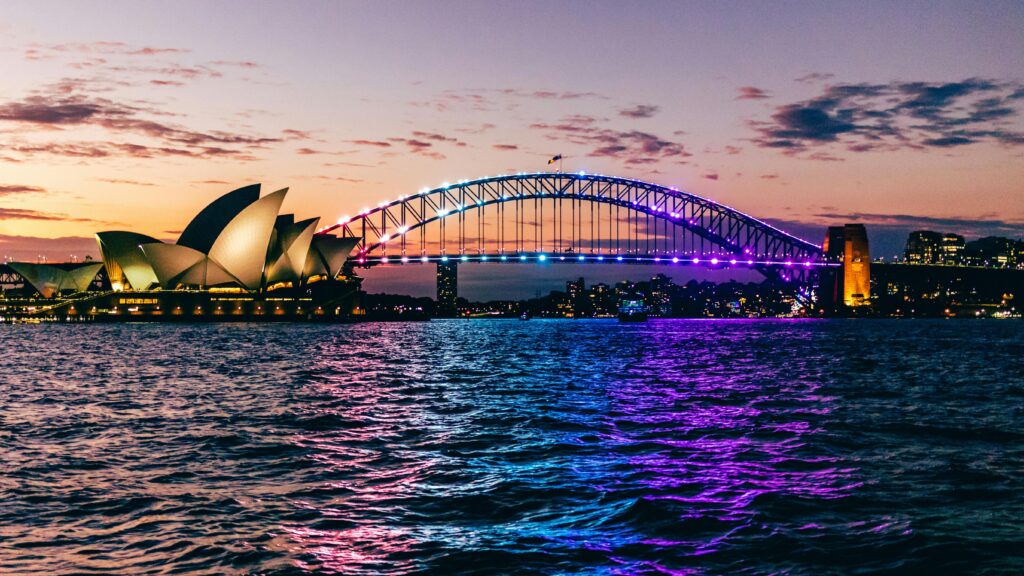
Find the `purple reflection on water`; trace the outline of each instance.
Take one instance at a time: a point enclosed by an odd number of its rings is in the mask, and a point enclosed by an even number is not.
[[[322,475],[335,477],[316,498],[294,502],[348,526],[332,530],[286,526],[289,538],[322,566],[339,571],[370,568],[386,560],[414,570],[395,559],[423,548],[504,550],[522,554],[604,554],[608,563],[687,573],[686,558],[721,555],[741,533],[754,528],[767,498],[825,500],[846,498],[860,484],[855,469],[834,455],[811,448],[832,398],[820,394],[816,365],[782,352],[801,379],[777,379],[781,363],[766,363],[748,347],[760,337],[741,329],[726,335],[709,332],[705,323],[652,323],[639,330],[615,323],[530,325],[559,331],[589,328],[591,338],[539,337],[521,324],[495,324],[500,330],[473,344],[453,345],[450,339],[471,336],[470,325],[431,323],[426,331],[406,325],[383,325],[372,346],[326,354],[316,369],[322,378],[311,386],[325,400],[308,406],[309,414],[336,424],[298,437]],[[674,558],[666,563],[648,559],[637,565],[631,546]]]

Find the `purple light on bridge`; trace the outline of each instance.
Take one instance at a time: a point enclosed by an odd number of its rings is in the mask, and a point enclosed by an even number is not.
[[[709,262],[713,265],[717,265],[719,262],[720,261],[716,258],[712,258]]]
[[[673,257],[672,260],[673,263],[677,263],[679,262],[679,258],[677,257]]]
[[[403,256],[400,261],[404,264],[409,262],[409,258],[407,256]]]
[[[382,256],[380,261],[382,262],[380,263],[386,264],[389,262],[389,258],[386,256]]]
[[[429,258],[425,255],[421,257],[421,262],[425,263],[429,262]]]
[[[616,260],[620,262],[623,261],[623,257],[622,256],[618,256],[617,255]]]
[[[695,258],[692,259],[692,263],[694,264],[698,264],[700,263],[700,259],[695,257]]]

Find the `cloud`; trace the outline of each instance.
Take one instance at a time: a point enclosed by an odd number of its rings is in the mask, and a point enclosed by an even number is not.
[[[809,84],[827,81],[832,79],[836,76],[831,73],[822,73],[812,72],[799,77],[794,80],[797,82]]]
[[[650,105],[639,105],[619,110],[619,115],[625,117],[637,119],[649,118],[654,116],[660,109],[660,106]]]
[[[600,125],[597,118],[583,115],[571,115],[556,123],[533,123],[530,128],[546,132],[549,139],[571,143],[589,148],[588,157],[607,157],[621,160],[628,165],[639,165],[650,164],[665,160],[672,160],[681,163],[688,157],[693,156],[685,148],[683,144],[665,139],[651,133],[636,130],[622,131],[607,128]]]
[[[285,139],[292,140],[309,140],[313,138],[312,133],[308,131],[301,130],[295,129],[282,129],[282,134]]]
[[[31,236],[12,235],[0,234],[0,253],[17,261],[35,261],[40,255],[46,256],[48,260],[56,262],[66,260],[70,254],[74,254],[81,258],[87,255],[98,257],[98,248],[94,237],[67,236],[54,238],[46,238]]]
[[[440,134],[421,131],[413,131],[412,133],[413,137],[440,142],[447,142],[459,144],[461,142],[456,138],[447,136]]]
[[[993,235],[1018,236],[1024,233],[1024,221],[1010,221],[1002,219],[984,218],[941,217],[901,214],[889,214],[854,212],[825,212],[813,215],[817,218],[833,221],[860,222],[876,227],[887,227],[903,229],[935,229],[939,231],[981,236]]]
[[[519,146],[514,144],[494,144],[492,147],[497,150],[508,151],[514,151],[519,149]]]
[[[365,146],[387,148],[392,146],[392,144],[388,142],[384,141],[366,140],[359,139],[355,140],[351,140],[348,142],[360,146]]]
[[[23,194],[45,193],[46,189],[36,186],[9,184],[4,185],[0,183],[0,196]]]
[[[716,181],[719,179],[719,175],[717,173],[712,172],[708,173],[704,173],[703,178],[710,180]]]
[[[125,179],[105,178],[97,178],[97,181],[113,184],[150,187],[155,185],[154,183],[132,180]]]
[[[768,92],[760,88],[752,86],[742,86],[736,89],[738,93],[735,99],[738,100],[749,100],[766,99],[771,97]]]
[[[189,156],[232,156],[240,160],[253,159],[251,152],[283,141],[282,137],[248,135],[217,130],[201,131],[145,117],[170,115],[156,108],[118,102],[110,99],[76,92],[81,88],[73,85],[69,92],[55,85],[47,87],[52,93],[36,93],[17,100],[0,103],[0,123],[8,123],[20,128],[53,131],[59,130],[63,135],[73,128],[97,128],[120,137],[131,135],[152,139],[156,143],[97,142],[73,144],[67,141],[44,143],[12,140],[5,150],[18,152],[24,156],[41,153],[80,157],[101,157],[110,155],[112,151],[120,150],[136,157],[154,157],[160,155]]]
[[[83,222],[98,223],[102,223],[103,221],[82,217],[71,217],[66,214],[56,213],[49,213],[29,209],[15,208],[6,208],[0,207],[0,220],[23,220],[46,221]]]
[[[571,101],[587,99],[608,99],[603,95],[593,92],[544,90],[524,90],[513,88],[502,88],[498,89],[480,89],[446,90],[425,101],[412,102],[412,106],[432,108],[440,112],[468,109],[481,112],[493,112],[503,107],[508,108],[514,108],[518,104],[509,104],[509,99],[522,100]]]
[[[234,67],[250,69],[262,68],[260,64],[256,62],[247,60],[241,61],[235,61],[218,60],[210,62],[211,65],[218,66]]]
[[[444,154],[433,150],[433,142],[423,140],[414,138],[402,138],[397,137],[388,139],[392,142],[405,144],[411,153],[435,159],[445,159]],[[432,135],[434,136],[445,137],[438,135]],[[447,142],[447,140],[439,140]],[[426,134],[421,132],[419,134]]]
[[[133,46],[123,42],[105,41],[97,41],[86,43],[36,44],[29,45],[25,52],[25,58],[32,60],[44,59],[60,54],[97,54],[135,56],[161,56],[173,54],[181,54],[190,53],[189,49],[167,47]]]
[[[778,179],[779,175],[776,173],[771,173],[769,174],[764,174],[759,177],[761,179],[771,180],[772,179]]]
[[[958,82],[938,83],[916,82],[894,82],[883,84],[836,84],[823,87],[819,95],[811,99],[777,106],[768,121],[755,121],[750,124],[759,134],[752,141],[761,147],[778,149],[789,155],[804,155],[829,160],[840,159],[821,150],[838,147],[853,153],[907,149],[952,148],[983,142],[1012,146],[1024,144],[1024,134],[1013,126],[1024,114],[1024,100],[1017,95],[1022,89],[1022,84],[974,78]]]

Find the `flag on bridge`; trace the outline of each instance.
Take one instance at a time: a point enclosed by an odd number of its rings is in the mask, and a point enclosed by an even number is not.
[[[553,156],[548,162],[548,165],[550,165],[560,161],[563,159],[563,156],[560,154]]]

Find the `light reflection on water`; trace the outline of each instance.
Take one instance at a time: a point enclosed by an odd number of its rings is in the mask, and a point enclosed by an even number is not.
[[[494,321],[329,326],[161,325],[15,327],[0,336],[10,362],[0,394],[4,407],[0,439],[5,447],[0,497],[0,573],[467,573],[846,573],[853,569],[910,571],[927,569],[1012,571],[1024,558],[1009,544],[1024,531],[1014,511],[1024,503],[1022,411],[1024,360],[1021,325],[1009,322],[654,321],[629,325],[606,321]]]

